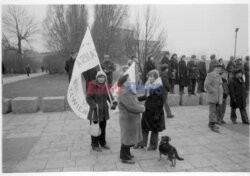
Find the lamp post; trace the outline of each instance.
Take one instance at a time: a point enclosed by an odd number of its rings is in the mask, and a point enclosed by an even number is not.
[[[239,30],[239,28],[236,28],[235,31],[235,42],[234,55],[234,59],[236,59],[236,53],[237,39],[237,33]]]

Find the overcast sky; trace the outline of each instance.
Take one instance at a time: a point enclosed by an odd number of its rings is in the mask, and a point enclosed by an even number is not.
[[[236,27],[240,28],[238,33],[237,48],[237,55],[244,56],[248,53],[248,5],[165,5],[151,5],[154,11],[161,22],[160,28],[164,28],[167,33],[167,39],[165,49],[171,52],[175,52],[180,55],[184,54],[188,55],[195,54],[199,55],[204,54],[209,55],[214,53],[223,58],[228,59],[230,55],[233,55],[234,49],[234,41],[235,33],[234,31]],[[47,6],[45,5],[27,5],[23,7],[41,23],[45,17]],[[146,6],[140,5],[130,5],[130,15],[129,22],[134,24],[137,14],[142,14]],[[32,43],[36,51],[46,51],[44,38],[40,36]]]

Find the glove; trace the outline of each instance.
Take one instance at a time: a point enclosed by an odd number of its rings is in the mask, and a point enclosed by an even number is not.
[[[115,101],[114,101],[111,107],[111,110],[115,110],[118,103]]]

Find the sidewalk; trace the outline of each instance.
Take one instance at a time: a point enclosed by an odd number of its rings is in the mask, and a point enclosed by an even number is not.
[[[3,85],[19,81],[27,79],[29,79],[40,76],[47,74],[48,73],[42,72],[38,73],[31,73],[29,77],[25,74],[17,76],[13,76],[4,78],[2,78],[2,81]]]
[[[3,115],[3,172],[55,172],[78,171],[108,171],[173,172],[183,171],[196,172],[210,172],[227,171],[250,172],[249,135],[249,126],[241,124],[233,125],[229,119],[230,108],[228,105],[224,120],[228,123],[220,128],[221,133],[219,134],[210,131],[208,127],[208,106],[191,106],[189,107],[173,107],[172,110],[175,116],[173,119],[166,119],[166,130],[159,135],[168,135],[172,139],[171,144],[177,148],[180,156],[184,157],[184,161],[177,161],[176,167],[171,167],[169,161],[164,158],[162,161],[158,161],[159,156],[158,151],[147,151],[142,149],[132,150],[132,152],[135,156],[136,164],[133,165],[123,164],[119,161],[120,135],[119,119],[117,110],[112,112],[111,117],[107,124],[106,134],[108,143],[111,147],[111,150],[105,150],[100,153],[92,152],[90,145],[90,137],[88,133],[89,122],[79,118],[70,111],[55,113],[16,114],[11,114]],[[238,122],[241,122],[239,113],[237,110]]]

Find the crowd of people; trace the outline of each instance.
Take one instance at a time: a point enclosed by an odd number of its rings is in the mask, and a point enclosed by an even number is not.
[[[153,56],[149,57],[141,71],[139,67],[139,63],[137,57],[132,57],[122,68],[123,73],[117,82],[121,89],[121,94],[118,94],[118,98],[114,99],[112,94],[94,93],[87,87],[87,91],[86,100],[90,108],[88,116],[90,123],[99,123],[101,131],[101,136],[91,136],[91,146],[94,151],[100,152],[104,149],[109,150],[110,148],[106,141],[106,128],[107,120],[110,119],[108,101],[111,105],[111,109],[115,109],[118,104],[119,112],[119,119],[121,138],[120,158],[123,163],[131,164],[135,164],[134,157],[130,151],[131,147],[138,149],[147,147],[149,134],[151,134],[149,143],[148,150],[156,150],[158,147],[158,141],[159,133],[165,129],[165,119],[174,117],[168,105],[168,93],[174,93],[174,86],[179,83],[179,93],[184,94],[184,87],[188,86],[188,93],[190,96],[195,95],[196,82],[198,82],[197,93],[206,92],[209,105],[209,121],[208,125],[211,130],[215,132],[219,132],[219,125],[225,124],[224,117],[228,96],[230,96],[231,114],[230,116],[232,123],[237,124],[236,108],[239,108],[243,124],[249,125],[248,116],[246,110],[246,97],[248,96],[249,84],[249,57],[247,56],[243,65],[242,59],[234,59],[232,56],[226,67],[221,59],[217,59],[215,54],[210,56],[211,61],[207,72],[206,61],[206,57],[202,55],[199,61],[195,55],[192,55],[190,60],[186,63],[186,55],[181,56],[179,62],[177,59],[177,54],[172,54],[170,59],[170,52],[166,52],[159,65],[155,64]],[[82,75],[87,79],[95,83],[93,88],[97,89],[104,88],[102,92],[107,92],[105,84],[112,83],[112,74],[115,69],[114,65],[108,57],[102,64],[102,70],[98,72],[95,68],[95,73],[90,70]],[[143,95],[134,93],[133,91],[128,91],[132,88],[131,80],[129,74],[125,74],[126,70],[131,66],[135,61],[136,69],[136,84],[143,84],[148,85]],[[88,78],[88,74],[93,77]]]

